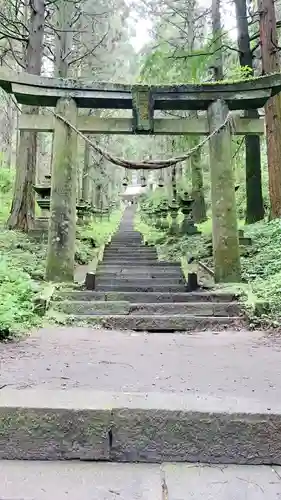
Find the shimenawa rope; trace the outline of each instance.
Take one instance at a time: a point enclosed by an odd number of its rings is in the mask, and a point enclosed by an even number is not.
[[[212,137],[229,124],[232,130],[234,126],[232,117],[230,113],[228,113],[223,123],[195,146],[182,155],[163,160],[154,160],[135,162],[126,160],[122,158],[114,156],[103,149],[95,142],[91,140],[84,134],[80,131],[64,117],[52,111],[51,111],[53,115],[64,123],[80,136],[83,139],[97,152],[110,162],[118,166],[128,169],[133,169],[140,170],[138,169],[149,170],[164,169],[175,165],[185,160],[194,154],[206,144]]]

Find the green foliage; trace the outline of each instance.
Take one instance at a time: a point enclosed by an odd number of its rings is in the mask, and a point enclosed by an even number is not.
[[[44,280],[47,245],[46,241],[35,240],[20,232],[6,230],[3,226],[7,218],[12,196],[13,178],[13,172],[7,169],[1,168],[0,173],[0,299],[0,340],[10,337],[29,330],[35,325],[39,325],[41,320],[34,308],[34,298]],[[100,245],[106,242],[120,221],[121,211],[115,211],[108,220],[93,222],[78,229],[75,259],[77,264],[86,264],[94,258]]]
[[[107,243],[110,237],[116,230],[121,219],[122,211],[120,210],[116,210],[110,215],[109,219],[104,218],[101,220],[94,220],[83,226],[80,226],[77,230],[75,261],[81,265],[86,265],[95,257],[98,251],[99,247]]]
[[[13,185],[14,179],[14,171],[10,169],[1,166],[0,171],[0,193],[3,194],[11,193]]]
[[[33,299],[39,288],[27,273],[23,271],[5,258],[0,258],[0,340],[27,330],[39,323],[39,318],[34,313]]]
[[[9,212],[11,203],[13,183],[14,183],[14,171],[10,169],[4,167],[0,167],[0,224],[5,223],[8,217]]]
[[[27,235],[19,232],[5,230],[0,228],[0,338],[4,338],[29,329],[40,321],[34,312],[33,303],[34,294],[39,290],[39,286],[44,277],[44,271],[46,252],[46,244],[31,240]]]
[[[78,231],[78,239],[89,239],[94,241],[96,247],[99,247],[107,242],[112,234],[116,231],[120,222],[123,210],[124,209],[118,209],[111,213],[111,214],[108,220],[105,215],[101,220],[96,219],[92,221],[88,224],[80,227]]]
[[[269,222],[260,222],[252,225],[247,228],[247,236],[253,237],[253,244],[246,255],[242,259],[242,267],[243,279],[249,284],[249,288],[246,294],[246,309],[249,316],[254,324],[260,324],[264,326],[280,326],[281,316],[281,274],[280,270],[281,248],[281,227],[279,219]]]
[[[146,83],[153,84],[166,83],[177,83],[181,82],[197,84],[205,81],[208,74],[208,68],[210,65],[213,56],[208,54],[209,46],[203,47],[198,50],[194,50],[190,52],[182,51],[175,54],[168,43],[162,43],[155,50],[148,54],[143,64],[140,75],[140,81]]]
[[[253,75],[253,69],[246,65],[247,66],[242,66],[238,65],[233,67],[232,67],[229,72],[229,78],[235,80],[243,81],[244,80],[252,79]]]
[[[243,276],[246,281],[253,281],[257,279],[265,279],[280,272],[281,252],[281,225],[279,220],[274,220],[270,222],[259,222],[248,227],[245,233],[252,238],[253,244],[248,256],[242,259],[243,272]]]
[[[209,81],[210,75],[209,68],[211,68],[214,61],[215,56],[213,52],[212,42],[205,44],[200,49],[186,50],[176,50],[167,43],[162,42],[144,58],[139,79],[140,83],[153,84],[175,84],[179,85],[184,84],[204,84],[208,85],[229,84],[237,83],[247,80],[254,80],[258,77],[253,77],[253,70],[248,66],[240,66],[237,58],[231,57],[231,51],[224,56],[228,58],[226,66],[226,79],[218,82]]]

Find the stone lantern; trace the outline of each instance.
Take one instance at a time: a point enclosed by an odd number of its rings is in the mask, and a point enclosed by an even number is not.
[[[34,191],[37,193],[38,197],[36,201],[41,210],[41,216],[36,218],[35,225],[37,229],[42,230],[48,230],[48,225],[50,213],[51,186],[50,178],[51,180],[51,175],[45,175],[45,184],[33,186]]]
[[[178,225],[177,219],[179,210],[179,206],[176,200],[176,199],[173,198],[171,203],[169,205],[169,213],[171,216],[172,220],[171,224],[169,228],[169,233],[172,235],[178,235],[179,226]]]
[[[41,185],[33,186],[34,191],[38,194],[37,203],[41,210],[41,217],[44,218],[49,218],[50,206],[51,189],[51,185],[50,181],[51,177],[50,175],[46,175],[45,177],[46,181],[45,183]]]
[[[200,234],[197,228],[194,223],[192,215],[192,208],[194,201],[194,199],[190,198],[187,192],[185,192],[183,196],[183,197],[180,198],[180,207],[184,217],[183,221],[181,225],[181,234],[183,235],[187,235]]]

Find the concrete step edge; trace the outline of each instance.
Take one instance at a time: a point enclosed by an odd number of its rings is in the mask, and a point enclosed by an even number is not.
[[[209,294],[197,292],[192,293],[190,292],[176,293],[146,292],[116,292],[112,291],[106,292],[81,290],[63,290],[55,294],[54,299],[59,300],[63,297],[71,295],[72,296],[89,297],[91,301],[98,297],[106,297],[105,300],[122,300],[132,302],[132,299],[145,303],[139,298],[147,298],[149,301],[162,304],[162,300],[170,303],[174,302],[168,299],[175,298],[175,302],[184,303],[187,300],[191,302],[194,298],[194,302],[201,302],[202,300],[211,303],[216,301],[222,303],[228,302],[237,303],[237,301],[234,296],[227,294]],[[127,297],[124,299],[120,299],[120,297]],[[184,299],[184,302],[180,301],[179,299]],[[159,302],[155,299],[162,299]],[[114,299],[110,298],[114,295]],[[80,300],[84,301],[86,298]]]
[[[145,303],[147,302],[133,303],[128,301],[100,300],[95,301],[85,300],[59,300],[53,303],[53,309],[63,311],[70,314],[88,316],[97,315],[95,316],[115,315],[144,316],[148,317],[153,315],[153,317],[159,316],[184,315],[191,315],[195,317],[235,317],[242,315],[242,311],[238,303],[232,302],[227,303],[225,302],[167,302]]]
[[[94,315],[84,314],[71,314],[67,315],[68,323],[73,325],[83,323],[97,327],[98,326],[110,330],[126,330],[146,332],[188,332],[203,331],[207,330],[211,331],[230,327],[234,330],[244,327],[244,322],[242,317],[238,316],[207,316],[187,314],[168,315],[152,314],[135,315],[123,314],[98,314]]]
[[[243,464],[281,464],[281,413],[280,402],[250,400],[234,397],[213,397],[208,395],[164,393],[155,392],[145,393],[119,393],[74,389],[66,391],[62,390],[26,389],[22,391],[4,388],[1,392],[0,409],[0,459],[37,460],[59,460],[63,459],[92,460],[114,460],[120,462],[200,462],[222,464],[228,463]]]
[[[164,261],[156,260],[151,263],[147,264],[150,266],[155,266],[158,268],[162,266],[165,267],[173,267],[177,266],[181,267],[181,264],[176,262],[174,263]],[[102,265],[103,265],[110,266],[108,265],[115,266],[121,266],[125,267],[128,262],[129,261],[117,261],[116,259],[116,262],[114,261],[110,263],[106,263],[106,265],[103,261],[99,264]],[[137,262],[135,265],[137,266]]]
[[[241,316],[204,316],[189,314],[179,314],[176,316],[172,316],[168,314],[135,315],[126,315],[128,314],[122,315],[103,314],[99,316],[95,316],[96,319],[123,319],[142,318],[147,321],[154,320],[176,322],[180,320],[194,320],[196,321],[201,319],[204,320],[210,320],[211,322],[217,320],[221,322],[226,320],[227,322],[237,320],[241,320]],[[87,316],[91,319],[91,315],[83,315],[83,319]],[[72,316],[78,316],[77,314]]]
[[[108,285],[112,284],[116,285],[123,284],[129,284],[136,285],[136,289],[139,285],[148,286],[152,286],[156,285],[158,286],[163,285],[165,286],[171,284],[185,284],[185,280],[181,277],[174,277],[176,278],[168,277],[166,279],[159,277],[152,277],[144,278],[137,276],[133,277],[121,276],[105,277],[102,275],[98,275],[100,276],[96,276],[96,284],[99,285],[108,284]]]
[[[162,285],[158,286],[157,285],[153,286],[140,286],[136,287],[132,285],[127,285],[118,285],[114,286],[106,285],[96,285],[95,290],[102,292],[125,292],[136,291],[144,293],[156,292],[177,293],[184,293],[185,291],[184,286],[177,285],[165,286]]]

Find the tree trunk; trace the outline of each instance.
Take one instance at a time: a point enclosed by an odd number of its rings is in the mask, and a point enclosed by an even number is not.
[[[71,24],[72,15],[74,8],[74,2],[63,0],[59,0],[58,4],[57,23],[56,45],[55,56],[55,72],[57,77],[63,78],[67,78],[69,75],[69,65],[71,57],[71,53],[73,42],[73,30]]]
[[[193,218],[196,223],[201,223],[207,219],[203,185],[203,179],[201,163],[201,151],[199,150],[194,154],[190,157],[191,167],[192,191],[191,197],[195,200],[193,204],[192,209]],[[191,146],[196,146],[200,139],[194,139]]]
[[[260,144],[259,135],[255,136],[245,135],[246,185],[246,212],[245,217],[247,225],[263,219],[264,215],[264,210],[262,192],[261,165]],[[247,17],[247,9],[246,0],[235,0],[237,27],[238,32],[237,41],[238,45],[240,66],[243,67],[247,66],[253,70],[253,59],[250,44],[249,29]],[[249,118],[259,118],[258,110],[245,110],[244,115]]]
[[[87,202],[89,201],[90,187],[90,156],[91,150],[89,145],[86,141],[85,143],[84,156],[83,168],[82,181],[82,197],[83,201]]]
[[[94,202],[95,208],[99,210],[100,209],[102,208],[102,191],[100,183],[95,185],[94,194]]]
[[[36,161],[37,139],[36,132],[31,132],[21,131],[20,134],[17,159],[14,192],[11,210],[7,225],[11,229],[19,229],[26,232],[33,227],[35,214],[35,195],[32,187],[36,178]],[[42,62],[45,13],[45,4],[44,0],[34,0],[29,4],[31,9],[29,28],[29,37],[26,52],[26,71],[31,74],[40,75]],[[23,107],[23,112],[35,114],[38,113],[38,108],[30,107]]]
[[[206,211],[206,207],[204,195],[203,175],[202,171],[201,160],[201,151],[199,148],[190,158],[191,175],[192,183],[192,193],[191,195],[194,200],[192,211],[193,217],[195,222],[199,223],[205,221],[207,218]],[[195,147],[200,141],[200,137],[196,137],[190,140],[190,146]],[[198,113],[195,111],[189,113],[190,118],[198,118]]]
[[[264,208],[262,192],[261,160],[260,147],[260,136],[249,136],[245,136],[246,171],[246,211],[245,218],[246,224],[254,223],[264,218]],[[244,115],[249,118],[258,118],[258,110],[247,110]]]
[[[176,173],[176,166],[172,166],[171,173],[171,182],[172,194],[172,198],[176,200],[177,196],[177,190]]]
[[[268,161],[269,185],[269,193],[271,208],[270,218],[277,218],[281,217],[281,94],[269,99],[265,106],[266,133]],[[260,17],[260,40],[261,46],[262,68],[263,74],[275,73],[280,71],[280,67],[278,49],[278,40],[277,35],[275,9],[273,0],[259,0],[258,5],[258,9]]]
[[[14,119],[14,111],[13,100],[11,95],[7,95],[7,115],[6,125],[7,129],[6,131],[5,158],[5,162],[9,170],[12,166],[13,146]]]
[[[222,44],[222,30],[221,25],[220,4],[220,0],[212,0],[212,29],[213,39],[212,50],[214,54],[213,67],[212,65],[213,71],[214,80],[217,81],[223,80],[223,67]]]

